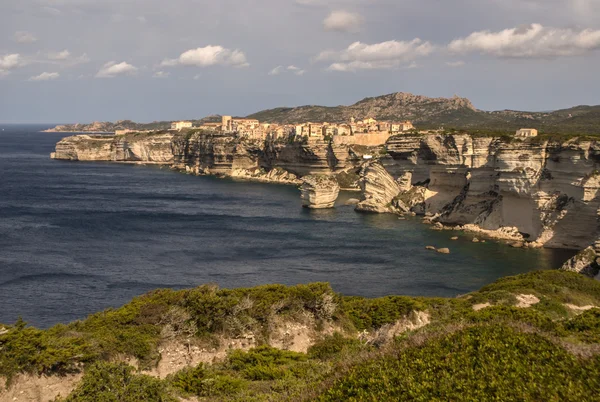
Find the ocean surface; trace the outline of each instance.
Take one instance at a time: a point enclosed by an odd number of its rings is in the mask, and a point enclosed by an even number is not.
[[[321,281],[330,282],[334,289],[347,295],[378,296],[394,294],[450,297],[472,291],[501,277],[541,269],[558,268],[573,252],[553,250],[522,250],[491,242],[472,244],[470,235],[462,235],[458,242],[449,239],[457,233],[432,231],[417,219],[399,220],[393,215],[358,214],[343,202],[357,194],[343,193],[338,206],[333,210],[310,211],[302,208],[298,190],[292,186],[239,182],[208,177],[195,177],[156,167],[118,164],[55,161],[48,158],[56,142],[68,134],[37,132],[49,126],[0,126],[0,322],[13,323],[19,316],[32,325],[46,327],[83,318],[94,312],[126,303],[133,297],[157,288],[186,288],[213,282],[223,287],[246,287],[270,283],[297,284]],[[451,248],[452,253],[444,256],[424,249],[428,245]]]

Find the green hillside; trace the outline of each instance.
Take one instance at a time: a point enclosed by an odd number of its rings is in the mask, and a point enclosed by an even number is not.
[[[291,287],[273,285],[231,290],[207,286],[182,291],[158,290],[136,299],[123,307],[92,315],[88,319],[43,330],[29,327],[22,322],[0,328],[0,376],[13,383],[18,373],[43,374],[49,376],[68,376],[83,370],[85,374],[70,395],[61,395],[68,401],[166,401],[189,400],[218,401],[380,401],[384,400],[453,401],[493,400],[596,401],[600,380],[600,308],[600,282],[574,273],[555,271],[540,271],[502,279],[476,292],[453,299],[392,296],[374,299],[338,295],[326,283]],[[251,332],[257,344],[248,351],[229,347],[222,359],[183,368],[162,379],[152,376],[150,370],[166,358],[163,344],[178,340],[210,350],[226,346],[221,343],[232,338],[247,339]],[[298,332],[303,325],[312,325],[316,335],[306,353],[273,348],[267,344],[283,321],[294,323],[291,328]]]

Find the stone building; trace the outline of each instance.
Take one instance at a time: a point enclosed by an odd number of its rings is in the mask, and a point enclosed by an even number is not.
[[[523,128],[519,130],[518,130],[515,135],[518,138],[529,138],[538,136],[538,130],[536,129],[531,129]]]
[[[179,131],[185,128],[191,128],[192,126],[192,122],[188,121],[180,121],[178,122],[173,122],[171,125],[171,130],[175,130]]]

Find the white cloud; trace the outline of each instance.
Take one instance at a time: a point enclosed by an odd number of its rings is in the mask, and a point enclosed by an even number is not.
[[[167,78],[171,75],[170,74],[169,72],[159,71],[153,74],[154,79],[155,78]]]
[[[209,45],[205,47],[189,50],[183,53],[177,59],[165,59],[161,64],[162,67],[170,67],[179,65],[186,66],[206,67],[218,65],[222,66],[243,67],[249,66],[244,53],[238,49],[232,50],[218,46]]]
[[[14,34],[14,39],[17,43],[26,44],[33,43],[37,41],[38,40],[35,35],[29,32],[25,31],[19,31]]]
[[[60,61],[69,59],[71,55],[69,51],[68,50],[64,50],[60,52],[50,52],[48,55],[48,59],[53,60]]]
[[[347,49],[340,51],[326,51],[322,52],[316,57],[316,61],[333,61],[334,63],[330,65],[328,69],[332,71],[352,71],[374,69],[391,69],[403,67],[404,64],[412,62],[419,58],[427,56],[433,52],[434,46],[430,43],[417,38],[411,41],[389,41],[370,45],[357,42],[350,45]]]
[[[20,54],[9,54],[4,56],[0,56],[0,76],[5,76],[9,74],[11,70],[21,67],[27,63],[23,59]]]
[[[448,48],[451,52],[462,54],[473,52],[492,55],[497,57],[518,58],[548,58],[581,55],[591,51],[600,49],[600,30],[593,31],[589,29],[578,31],[571,29],[565,29],[545,27],[540,24],[532,24],[530,25],[507,29],[498,32],[484,31],[475,32],[465,38],[456,39],[449,44]]]
[[[287,71],[296,75],[300,76],[305,75],[306,71],[298,67],[293,65],[288,65],[290,66],[286,67],[279,65],[271,70],[268,75],[278,75]]]
[[[281,65],[278,66],[272,69],[269,73],[269,75],[275,76],[273,75],[279,75],[282,71],[283,73],[284,67]]]
[[[0,69],[5,70],[10,70],[21,66],[25,63],[20,55],[21,54],[10,54],[0,57]]]
[[[445,63],[447,66],[452,67],[461,67],[465,65],[466,64],[464,61],[460,60],[458,61],[450,61]]]
[[[297,67],[293,65],[291,65],[287,67],[287,70],[292,72],[296,75],[300,76],[304,75],[306,71]]]
[[[55,72],[51,73],[47,72],[44,72],[39,75],[30,77],[29,81],[47,81],[54,80],[60,77],[60,74]]]
[[[330,14],[323,22],[324,29],[327,31],[348,32],[355,32],[359,31],[361,26],[363,22],[363,18],[357,13],[347,12],[349,11],[338,10],[330,13]]]
[[[125,62],[117,63],[112,61],[105,64],[96,75],[96,78],[112,78],[119,75],[132,75],[137,73],[138,69],[132,65]]]

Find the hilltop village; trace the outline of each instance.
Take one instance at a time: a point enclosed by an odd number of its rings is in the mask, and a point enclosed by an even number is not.
[[[411,121],[378,121],[373,118],[366,118],[360,121],[352,117],[348,123],[316,123],[308,122],[294,125],[288,124],[263,123],[256,119],[236,118],[229,116],[222,116],[221,122],[204,123],[194,126],[192,121],[179,121],[171,123],[170,131],[178,132],[192,130],[234,135],[241,139],[253,141],[277,140],[309,143],[322,141],[331,142],[336,145],[352,145],[375,146],[384,145],[392,135],[404,134],[433,134],[430,130],[420,131],[415,128]],[[524,138],[535,137],[539,132],[535,129],[521,129],[516,132],[515,138]],[[156,130],[146,130],[116,129],[115,136],[123,135],[136,132],[150,133]]]
[[[222,116],[221,122],[207,123],[196,126],[190,121],[180,121],[171,123],[171,131],[194,130],[199,130],[227,134],[233,134],[242,139],[262,141],[267,140],[291,140],[303,142],[331,141],[335,144],[344,145],[357,145],[374,146],[383,145],[393,135],[404,133],[417,133],[411,121],[378,121],[372,117],[357,121],[354,117],[346,124],[324,123],[313,123],[309,122],[295,125],[284,125],[268,123],[262,123],[257,119],[234,118],[230,116]],[[133,132],[140,132],[135,130],[124,129],[115,131],[115,135],[123,135]]]

